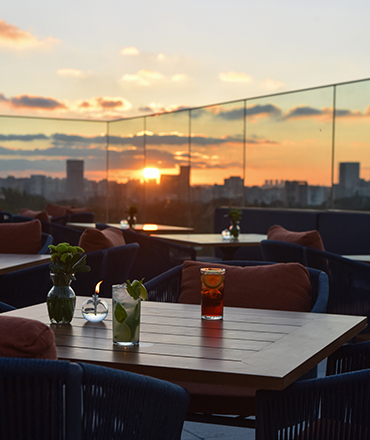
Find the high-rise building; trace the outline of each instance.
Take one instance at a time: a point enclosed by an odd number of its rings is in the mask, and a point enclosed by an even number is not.
[[[66,189],[66,197],[74,199],[82,199],[84,195],[84,160],[67,160],[66,163],[67,170]]]
[[[360,162],[344,162],[339,164],[339,185],[345,188],[350,189],[354,189],[359,182],[360,178]]]

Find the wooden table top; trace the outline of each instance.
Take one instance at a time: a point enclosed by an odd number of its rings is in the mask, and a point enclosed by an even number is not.
[[[350,259],[356,261],[366,263],[370,263],[370,255],[342,255],[342,257]]]
[[[0,254],[0,276],[14,271],[28,268],[46,263],[52,260],[51,259],[50,255],[46,254]]]
[[[154,232],[158,234],[177,233],[182,233],[191,232],[195,229],[189,227],[185,227],[168,225],[146,223],[144,224],[136,224],[133,230],[137,232],[141,232],[150,234]],[[81,229],[92,228],[96,227],[96,223],[84,223],[68,222],[67,226]],[[108,226],[117,228],[122,229],[120,223],[107,223]]]
[[[221,234],[214,234],[210,233],[198,234],[189,233],[187,234],[151,234],[151,236],[177,243],[194,247],[198,246],[205,247],[210,246],[229,247],[252,246],[259,245],[261,241],[267,239],[267,234],[248,233],[240,234],[237,240],[227,239],[223,238]]]
[[[139,346],[126,348],[114,346],[112,340],[111,300],[107,300],[109,307],[108,317],[102,323],[92,323],[85,321],[81,314],[81,305],[86,298],[78,296],[75,317],[70,325],[50,325],[55,334],[58,357],[66,360],[87,362],[148,375],[173,382],[187,381],[212,384],[221,383],[227,385],[281,390],[288,386],[365,328],[367,317],[275,311],[225,307],[223,321],[206,321],[201,319],[200,306],[194,305],[152,302],[143,302]],[[8,315],[28,317],[50,324],[45,303],[9,312]]]

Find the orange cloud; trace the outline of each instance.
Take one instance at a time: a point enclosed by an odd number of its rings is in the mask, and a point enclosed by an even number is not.
[[[53,98],[49,97],[43,97],[31,95],[19,95],[15,97],[8,99],[3,95],[1,95],[0,102],[7,106],[11,108],[22,109],[42,110],[46,110],[50,111],[64,109],[66,108],[65,104]]]
[[[0,19],[0,47],[20,50],[32,48],[48,48],[60,41],[54,38],[50,37],[43,40],[40,40],[29,32],[22,30],[17,27],[6,22]]]

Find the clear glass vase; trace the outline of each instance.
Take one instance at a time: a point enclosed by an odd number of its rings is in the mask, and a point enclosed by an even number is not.
[[[47,304],[48,312],[51,323],[56,324],[67,324],[71,322],[73,318],[76,304],[76,295],[70,285],[72,280],[69,275],[60,275],[52,273],[51,278],[53,282],[53,286],[48,293],[47,298]]]
[[[232,222],[229,228],[230,236],[230,238],[235,240],[238,239],[240,232],[240,228],[239,221],[236,221]]]

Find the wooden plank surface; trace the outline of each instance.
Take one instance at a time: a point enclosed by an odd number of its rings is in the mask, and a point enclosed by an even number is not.
[[[224,239],[221,234],[210,234],[206,233],[202,234],[194,234],[190,233],[188,234],[151,234],[151,236],[170,241],[176,243],[191,246],[198,246],[205,247],[210,246],[229,247],[252,246],[259,245],[261,241],[267,239],[267,235],[254,233],[239,234],[238,240]]]
[[[51,261],[50,255],[42,254],[0,254],[0,275],[23,269],[29,268],[38,265],[47,263]]]
[[[224,321],[206,321],[200,319],[200,306],[168,303],[144,302],[142,306],[140,341],[139,346],[128,348],[116,347],[112,342],[111,303],[108,299],[110,311],[106,320],[100,323],[89,323],[81,316],[81,305],[86,298],[79,297],[74,319],[71,325],[51,325],[55,335],[59,358],[74,361],[83,361],[144,374],[175,382],[186,381],[211,384],[218,383],[229,385],[271,389],[282,389],[289,385],[366,327],[366,317],[318,314],[235,308],[225,308]],[[8,313],[18,316],[26,316],[49,324],[45,303]]]

